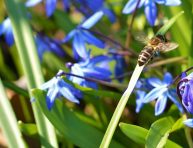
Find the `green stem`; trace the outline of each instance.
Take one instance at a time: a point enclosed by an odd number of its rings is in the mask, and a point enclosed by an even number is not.
[[[0,115],[1,119],[0,121],[1,127],[8,143],[8,146],[12,148],[24,148],[26,147],[22,137],[22,135],[18,127],[16,117],[10,103],[8,98],[7,97],[5,92],[3,86],[1,79],[0,80],[0,95],[1,93],[0,102]]]
[[[125,107],[132,92],[137,82],[142,71],[144,67],[145,66],[140,66],[139,68],[138,64],[135,68],[135,69],[131,77],[130,81],[126,90],[122,96],[116,108],[109,124],[105,134],[101,143],[100,148],[108,148],[108,147],[110,143],[116,128],[118,124],[120,118]]]
[[[28,23],[26,14],[27,14],[26,8],[25,7],[23,3],[19,0],[6,0],[5,2],[9,17],[10,17],[12,25],[14,37],[19,55],[24,71],[24,73],[27,79],[29,93],[32,88],[39,87],[44,81],[41,70],[41,68],[38,57],[36,48],[31,29]],[[33,110],[39,133],[42,146],[49,147],[58,147],[57,144],[56,136],[54,128],[38,107],[35,101],[32,105]],[[30,96],[32,99],[32,96],[30,92]]]

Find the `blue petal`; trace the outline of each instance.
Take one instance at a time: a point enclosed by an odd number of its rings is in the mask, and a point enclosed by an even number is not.
[[[137,91],[136,94],[137,95],[136,102],[136,110],[135,108],[136,113],[139,113],[144,104],[143,99],[144,98],[146,94],[145,91]]]
[[[60,88],[59,92],[67,99],[70,101],[75,103],[79,103],[79,100],[71,93],[72,92],[68,90],[70,89],[63,87],[61,88]]]
[[[63,0],[63,3],[65,11],[69,11],[70,7],[70,3],[69,0]]]
[[[46,90],[52,86],[52,84],[53,86],[56,80],[57,80],[56,77],[53,77],[52,79],[46,82],[40,86],[40,89],[45,90]]]
[[[54,87],[55,88],[50,88],[47,93],[46,100],[47,106],[49,110],[51,109],[54,103],[56,97],[58,93],[58,89]]]
[[[83,31],[81,32],[83,36],[85,41],[86,41],[90,44],[92,44],[100,48],[104,48],[105,46],[103,42],[97,38],[87,31]]]
[[[159,96],[157,102],[156,100],[155,109],[155,114],[156,116],[161,114],[164,110],[166,106],[167,100],[167,95],[166,94],[167,92]]]
[[[122,13],[127,14],[131,13],[135,10],[138,0],[129,0],[123,9]],[[138,8],[142,7],[144,3],[146,0],[141,0],[139,5]]]
[[[86,77],[90,77],[93,78],[91,77],[103,80],[109,79],[109,78],[111,74],[111,72],[105,69],[100,68],[96,68],[95,66],[95,69],[85,68],[83,69],[83,73],[84,72]]]
[[[26,7],[32,7],[36,5],[41,2],[43,1],[41,0],[28,0],[25,4]]]
[[[81,68],[78,64],[74,64],[71,68],[71,73],[74,74],[84,77],[85,76]],[[83,84],[85,80],[84,79],[72,76],[71,75],[69,79],[73,82],[78,84],[81,85]]]
[[[77,33],[76,30],[73,30],[69,33],[68,34],[62,41],[64,43],[68,41]]]
[[[150,0],[148,0],[145,4],[145,11],[146,17],[148,21],[151,26],[154,26],[157,15],[157,8],[155,3]]]
[[[103,8],[103,10],[104,14],[108,17],[111,23],[114,23],[116,21],[116,17],[112,10],[105,8]]]
[[[87,4],[92,11],[95,12],[99,10],[103,5],[104,0],[87,0],[87,2],[86,0]]]
[[[160,79],[153,77],[151,78],[149,78],[147,79],[148,83],[154,87],[158,87],[163,86],[163,84]]]
[[[89,29],[93,26],[101,19],[104,14],[102,11],[99,11],[97,12],[90,17],[85,21],[82,23],[81,27],[86,28],[84,29]]]
[[[181,0],[166,0],[166,1],[165,5],[170,6],[176,6],[181,4]]]
[[[171,74],[167,72],[168,73],[165,73],[163,81],[165,84],[170,85],[173,79],[172,75]]]
[[[80,34],[76,34],[74,37],[73,42],[73,46],[76,51],[81,58],[86,59],[87,59],[89,55],[88,56],[88,52],[86,50],[85,44],[83,39],[81,35]]]
[[[148,93],[143,100],[144,103],[146,103],[150,102],[154,100],[164,93],[166,90],[167,92],[167,88],[165,87],[158,87],[156,88],[155,88]]]
[[[193,128],[193,119],[188,119],[182,122],[185,124],[185,125],[190,127]]]
[[[12,28],[10,18],[6,18],[0,25],[0,35],[4,34],[7,30],[7,29]]]
[[[56,4],[57,0],[46,0],[46,15],[49,17],[52,15],[56,7]]]
[[[165,4],[166,0],[155,0],[156,3],[161,4]]]
[[[179,100],[177,98],[176,91],[174,90],[170,90],[167,95],[172,102],[177,106],[181,113],[185,112],[183,110],[183,108],[181,102],[179,102]]]
[[[7,28],[5,36],[6,43],[10,46],[12,46],[14,42],[14,38],[12,28]]]
[[[96,56],[91,59],[90,58],[89,64],[89,68],[91,65],[91,67],[101,62],[105,62],[103,61],[109,62],[111,59],[109,57],[102,55],[98,55],[100,56]]]

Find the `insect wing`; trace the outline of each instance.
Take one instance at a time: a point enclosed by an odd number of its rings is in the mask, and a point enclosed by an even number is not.
[[[134,35],[135,40],[136,40],[144,44],[148,44],[150,40],[144,33],[136,33],[135,37]]]
[[[179,45],[176,43],[172,42],[169,42],[165,43],[160,43],[160,45],[158,47],[160,52],[166,52],[176,49]]]

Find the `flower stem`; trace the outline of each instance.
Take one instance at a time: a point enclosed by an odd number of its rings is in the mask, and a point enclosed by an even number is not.
[[[143,70],[144,66],[140,66],[140,68],[138,64],[136,65],[138,66],[136,66],[134,71],[131,77],[130,81],[126,90],[122,96],[116,108],[109,124],[105,134],[101,143],[100,148],[108,148],[108,147],[110,143],[116,128],[118,124],[120,118],[125,107],[132,92],[138,80],[140,75]]]
[[[16,117],[10,103],[8,98],[7,97],[5,92],[3,86],[1,79],[0,80],[0,95],[1,93],[0,106],[1,106],[0,109],[1,122],[0,122],[2,130],[5,135],[9,147],[20,148],[24,148],[26,147],[22,137],[22,135],[18,127]]]
[[[38,56],[36,48],[31,29],[28,23],[27,18],[27,12],[25,7],[21,0],[6,0],[5,3],[8,13],[9,17],[10,17],[13,30],[14,37],[19,55],[19,59],[21,59],[21,63],[23,67],[24,71],[24,73],[27,79],[28,89],[29,90],[35,87],[39,87],[44,81]],[[47,147],[58,147],[54,128],[37,105],[37,103],[33,101],[32,106],[33,110],[35,119],[37,124],[38,131],[40,136],[40,139],[42,146]],[[32,96],[30,92],[30,96],[32,99]]]
[[[136,5],[135,9],[132,15],[132,18],[130,24],[128,28],[126,42],[125,43],[125,47],[128,48],[129,48],[130,44],[131,36],[131,32],[134,20],[137,10],[137,9],[139,5],[141,0],[138,0],[138,1]]]

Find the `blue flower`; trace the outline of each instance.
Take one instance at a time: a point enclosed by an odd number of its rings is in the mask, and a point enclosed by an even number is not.
[[[0,25],[0,36],[3,35],[5,35],[5,39],[6,43],[10,46],[12,46],[14,42],[13,32],[10,19],[8,18],[6,18]]]
[[[85,60],[89,58],[89,53],[86,49],[86,43],[95,45],[96,46],[100,48],[104,48],[105,45],[104,44],[101,40],[98,39],[90,33],[87,29],[89,29],[94,25],[102,18],[104,12],[100,11],[98,12],[97,12],[81,24],[78,26],[73,30],[65,37],[63,41],[64,43],[68,41],[72,38],[73,38],[73,42],[72,43],[74,55],[75,59],[79,59],[79,57],[80,57]]]
[[[157,99],[155,106],[155,115],[159,115],[163,112],[166,107],[167,99],[169,98],[178,108],[182,113],[183,111],[183,109],[181,104],[177,99],[177,97],[175,89],[170,88],[170,84],[172,83],[172,79],[173,79],[171,74],[167,72],[168,73],[165,73],[163,81],[157,78],[149,78],[148,80],[149,84],[153,86],[154,88],[144,97],[143,102],[146,103],[150,102],[156,99]]]
[[[193,114],[193,73],[192,73],[187,76],[186,75],[184,72],[182,77],[183,77],[179,82],[177,87],[177,91],[178,95],[182,101],[182,103],[185,108],[189,113]],[[189,119],[185,121],[184,120],[184,124],[186,124],[188,126],[193,127],[193,119]]]
[[[45,5],[46,9],[46,15],[49,17],[52,15],[56,8],[57,0],[46,0],[46,7]],[[41,0],[29,0],[26,2],[26,6],[28,7],[32,7],[36,5],[41,2],[43,1]]]
[[[65,53],[60,44],[57,40],[53,39],[50,38],[42,34],[38,33],[35,38],[35,41],[37,45],[37,49],[40,60],[42,60],[43,54],[47,51],[53,52],[54,53],[61,57],[62,57],[66,54]]]
[[[64,97],[70,101],[75,103],[79,103],[79,99],[77,98],[82,98],[82,94],[81,91],[75,88],[69,84],[64,81],[60,76],[56,76],[59,75],[63,72],[61,71],[59,71],[55,77],[54,77],[50,80],[42,85],[41,88],[42,90],[46,90],[47,92],[46,96],[46,100],[47,106],[49,110],[53,107],[55,99],[63,96]]]
[[[154,26],[157,15],[157,10],[156,3],[158,4],[162,4],[168,6],[176,6],[181,4],[181,1],[179,0],[141,0],[138,6],[138,8],[141,8],[143,6],[146,8],[144,9],[146,17],[148,21],[151,26]],[[123,10],[123,13],[126,14],[132,13],[135,9],[137,5],[138,1],[139,0],[129,0],[129,1],[125,6]]]
[[[84,78],[74,77],[76,76],[70,76],[69,79],[70,80],[73,82],[83,86],[94,88],[95,88],[96,90],[97,86],[95,82],[88,81],[84,79],[85,78],[94,78],[100,80],[105,80],[105,81],[109,80],[110,77],[112,73],[110,71],[107,65],[108,65],[109,61],[113,60],[112,59],[107,57],[108,56],[96,56],[96,57],[89,59],[88,59],[85,61],[73,64],[72,66],[71,64],[71,74],[74,74],[79,76],[84,77]]]
[[[113,24],[116,20],[116,18],[114,12],[106,7],[104,4],[104,0],[79,0],[81,3],[82,4],[80,8],[81,12],[82,12],[86,15],[84,16],[90,16],[90,14],[92,14],[98,11],[103,11],[104,15],[106,15]],[[87,9],[85,9],[85,6],[89,8]]]

